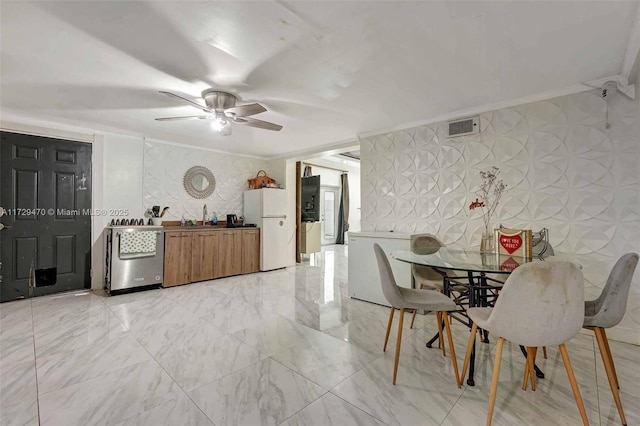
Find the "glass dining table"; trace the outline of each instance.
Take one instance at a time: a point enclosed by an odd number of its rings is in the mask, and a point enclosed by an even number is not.
[[[510,273],[522,264],[534,262],[553,261],[567,261],[581,265],[576,256],[557,252],[551,256],[526,258],[492,253],[482,253],[478,250],[452,246],[446,247],[423,247],[413,251],[400,250],[390,253],[393,259],[415,265],[430,267],[443,276],[444,294],[451,295],[451,287],[453,283],[458,287],[463,279],[469,291],[465,296],[469,307],[491,306],[492,302],[497,296],[497,291]],[[462,303],[458,303],[461,308],[457,314],[450,315],[470,328],[472,324],[471,320],[467,317]],[[474,386],[475,343],[474,341],[469,368],[468,385]],[[536,376],[544,379],[544,373],[535,365]],[[488,333],[482,329],[483,342],[488,344]],[[427,344],[429,348],[439,337],[437,333]],[[459,275],[452,276],[450,271],[455,271]],[[521,346],[524,356],[527,350]]]

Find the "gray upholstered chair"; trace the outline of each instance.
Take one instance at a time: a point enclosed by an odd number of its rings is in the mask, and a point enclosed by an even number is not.
[[[412,289],[397,286],[388,258],[382,248],[376,243],[374,249],[380,274],[381,284],[384,296],[391,305],[390,315],[386,332],[383,351],[386,350],[394,315],[396,309],[400,310],[393,377],[393,384],[396,384],[398,365],[401,346],[404,316],[405,312],[410,311],[423,310],[436,312],[438,326],[441,336],[443,324],[446,329],[457,387],[461,387],[462,382],[459,375],[454,346],[449,323],[447,319],[447,311],[456,311],[456,304],[448,297],[436,291]]]
[[[559,345],[572,389],[584,424],[588,424],[587,416],[564,343],[574,337],[581,329],[584,317],[584,282],[582,273],[578,266],[567,262],[540,262],[525,264],[517,268],[507,279],[493,308],[470,308],[467,312],[473,323],[461,377],[464,378],[468,367],[471,351],[478,328],[490,331],[497,338],[497,342],[487,418],[487,426],[491,424],[496,398],[503,344],[505,340],[527,347],[527,365],[523,389],[526,389],[527,377],[531,379],[532,389],[535,389],[534,363],[536,348],[542,346]]]
[[[444,280],[448,278],[450,286],[450,290],[458,293],[462,293],[467,291],[469,287],[458,281],[452,280],[431,268],[431,267],[412,264],[411,269],[413,278],[418,288],[423,289],[435,290],[442,293],[444,289]],[[444,244],[436,237],[430,234],[418,234],[412,236],[410,243],[411,251],[418,254],[431,254],[437,252],[439,248],[444,247]],[[410,328],[413,328],[416,315],[416,311],[414,311],[411,322]]]
[[[430,267],[412,264],[412,274],[417,285],[422,289],[436,290],[442,292],[444,287],[444,276]],[[431,254],[437,252],[440,247],[444,247],[444,244],[436,237],[430,234],[419,234],[412,236],[410,243],[411,251],[418,254]],[[467,290],[467,286],[453,280],[451,289],[457,291],[463,291]]]
[[[443,288],[443,276],[430,267],[412,264],[411,268],[413,277],[417,286],[422,289],[436,290],[442,292]],[[439,248],[444,246],[439,239],[430,234],[420,234],[412,236],[410,243],[411,252],[412,251],[419,254],[431,254],[437,252]]]
[[[583,327],[594,331],[613,396],[623,425],[627,425],[619,394],[619,385],[615,368],[605,329],[613,327],[620,323],[625,314],[628,295],[633,275],[639,260],[639,255],[635,253],[627,253],[616,262],[600,295],[597,299],[585,302],[585,313]]]

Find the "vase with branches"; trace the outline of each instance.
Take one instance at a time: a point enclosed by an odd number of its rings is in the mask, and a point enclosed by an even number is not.
[[[476,198],[469,206],[470,211],[481,207],[483,214],[482,216],[484,227],[481,244],[481,251],[486,252],[492,251],[493,247],[493,230],[491,224],[493,216],[498,206],[506,187],[506,185],[500,177],[499,179],[500,171],[498,167],[492,165],[491,169],[484,171],[480,171],[481,180],[482,180],[479,190],[475,192]]]

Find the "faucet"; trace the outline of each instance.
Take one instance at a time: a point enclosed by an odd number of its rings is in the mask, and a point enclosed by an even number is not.
[[[203,209],[202,224],[205,225],[206,225],[207,211],[207,206],[208,205],[204,204]]]

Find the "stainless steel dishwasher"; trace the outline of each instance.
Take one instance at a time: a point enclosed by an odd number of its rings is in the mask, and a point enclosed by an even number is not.
[[[110,226],[105,229],[105,251],[106,255],[105,276],[105,289],[109,295],[114,291],[163,284],[164,245],[164,234],[162,226]]]

